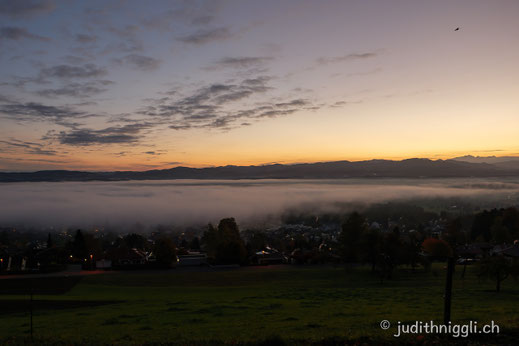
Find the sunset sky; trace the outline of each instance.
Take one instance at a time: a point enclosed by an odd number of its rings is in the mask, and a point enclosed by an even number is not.
[[[447,158],[468,154],[484,156],[519,155],[519,1],[481,0],[453,1],[302,1],[52,1],[0,0],[0,171],[22,171],[48,169],[115,170],[141,170],[179,166],[200,167],[233,164],[237,165],[371,159],[376,158],[398,159],[414,157]]]

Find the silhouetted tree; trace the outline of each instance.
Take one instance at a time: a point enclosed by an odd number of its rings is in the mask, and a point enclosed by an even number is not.
[[[208,253],[208,256],[214,258],[215,262],[221,264],[229,264],[244,263],[246,258],[246,249],[243,241],[240,235],[239,230],[234,218],[221,219],[217,229],[209,223],[207,231],[205,231],[203,236],[202,241],[205,246]]]
[[[414,271],[414,269],[418,263],[422,262],[422,257],[421,259],[420,253],[422,249],[422,243],[424,239],[422,233],[414,231],[416,232],[409,232],[407,241],[401,241],[401,262],[411,266]]]
[[[11,245],[10,244],[10,240],[9,233],[7,231],[3,231],[1,232],[0,233],[0,245],[7,246]]]
[[[499,292],[501,288],[501,283],[509,276],[512,269],[511,263],[508,259],[501,255],[496,255],[483,258],[479,263],[479,276],[488,278],[495,281],[496,285],[496,292]]]
[[[258,231],[253,231],[255,232],[251,232],[250,236],[249,236],[247,244],[247,248],[252,252],[263,250],[267,245],[267,237],[264,232]]]
[[[372,272],[374,272],[376,268],[377,262],[379,261],[379,257],[381,250],[382,240],[382,236],[379,230],[369,229],[362,233],[359,243],[359,247],[362,260],[371,264]]]
[[[85,240],[83,234],[79,228],[76,232],[74,239],[72,243],[72,255],[77,258],[82,259],[87,258],[88,252],[88,251]]]
[[[168,238],[161,238],[156,240],[153,248],[153,252],[155,256],[157,266],[167,268],[172,266],[176,261],[176,248],[172,240]]]
[[[128,248],[135,248],[141,250],[146,250],[148,246],[148,242],[146,238],[140,234],[132,233],[123,237],[123,240],[126,244]]]
[[[378,259],[378,266],[380,271],[381,279],[385,278],[390,279],[392,278],[393,270],[397,266],[401,252],[401,245],[399,236],[400,232],[398,227],[395,227],[392,232],[385,234],[382,239],[381,249],[381,253]]]
[[[191,242],[189,247],[193,250],[200,250],[200,241],[198,237],[194,237]]]
[[[339,240],[341,253],[343,260],[348,263],[354,262],[358,259],[359,251],[359,242],[361,235],[365,232],[367,228],[365,220],[358,212],[353,212],[348,218],[342,226],[342,231],[339,236]]]
[[[446,241],[435,238],[426,238],[422,244],[422,247],[424,251],[434,258],[443,259],[452,256],[452,250],[450,246]]]
[[[519,211],[516,207],[512,207],[505,209],[499,209],[485,210],[475,215],[474,218],[471,231],[471,238],[476,240],[493,241],[497,243],[511,242],[519,237]]]
[[[50,231],[48,234],[47,243],[46,245],[48,249],[52,248],[54,246],[53,243],[51,236],[51,235]]]
[[[456,218],[449,221],[446,226],[445,230],[442,235],[442,239],[446,241],[454,251],[459,245],[466,243],[465,237],[462,231],[463,226],[460,218]]]
[[[502,215],[503,219],[502,221],[502,225],[506,227],[510,233],[510,236],[515,240],[519,238],[519,211],[516,207],[511,207],[504,210]]]
[[[496,216],[493,223],[492,224],[491,229],[491,233],[493,241],[497,243],[505,243],[510,242],[512,241],[512,237],[507,227],[503,223],[503,217],[501,216]]]
[[[471,238],[474,240],[480,240],[488,242],[492,240],[491,228],[494,222],[494,219],[501,213],[497,209],[493,209],[488,211],[486,210],[476,214],[473,221],[471,232]]]

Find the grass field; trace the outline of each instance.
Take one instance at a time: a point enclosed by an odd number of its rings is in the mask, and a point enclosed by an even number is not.
[[[445,271],[440,263],[429,272],[400,269],[392,280],[382,282],[371,274],[368,268],[272,266],[266,267],[247,267],[231,270],[207,272],[188,272],[177,270],[157,272],[123,272],[86,276],[64,294],[35,294],[34,337],[39,342],[136,344],[170,342],[181,344],[197,344],[211,340],[224,343],[251,342],[264,339],[293,341],[352,340],[361,339],[395,341],[396,328],[381,330],[379,321],[387,319],[395,326],[397,321],[408,322],[433,320],[440,324],[443,318],[443,295]],[[504,282],[502,293],[493,293],[493,283],[489,281],[480,282],[470,267],[464,280],[460,278],[461,271],[458,267],[454,281],[452,317],[454,323],[464,323],[470,320],[477,321],[479,325],[494,320],[501,328],[501,339],[508,333],[516,334],[519,324],[519,283],[509,279]],[[29,329],[28,295],[2,294],[0,303],[3,307],[0,319],[0,341],[16,344],[28,341]],[[0,285],[6,285],[4,280],[0,280]]]

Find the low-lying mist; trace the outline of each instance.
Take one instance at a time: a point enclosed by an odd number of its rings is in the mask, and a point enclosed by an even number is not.
[[[38,227],[55,227],[105,225],[124,227],[138,222],[146,226],[165,224],[182,226],[199,225],[215,222],[224,217],[234,217],[242,224],[261,222],[265,220],[279,220],[280,215],[287,210],[302,210],[310,212],[344,212],[345,205],[365,206],[374,203],[455,197],[486,207],[497,207],[505,205],[517,205],[519,200],[519,179],[436,179],[432,180],[374,179],[347,179],[343,180],[259,180],[213,181],[180,180],[166,181],[23,183],[0,184],[0,226],[13,225],[22,225]]]

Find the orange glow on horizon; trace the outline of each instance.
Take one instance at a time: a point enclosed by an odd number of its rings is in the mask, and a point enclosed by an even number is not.
[[[182,166],[182,167],[201,168],[233,165],[236,166],[258,166],[274,164],[282,164],[287,165],[305,163],[330,162],[337,161],[357,161],[380,160],[392,160],[397,161],[414,158],[423,158],[433,160],[445,160],[468,155],[484,157],[491,156],[501,157],[504,156],[512,156],[519,157],[519,151],[515,150],[510,150],[488,151],[483,150],[470,152],[460,151],[452,151],[440,154],[432,152],[410,152],[409,154],[391,155],[386,155],[379,153],[372,155],[310,155],[306,156],[292,155],[283,156],[269,159],[267,155],[263,155],[257,154],[248,158],[238,158],[234,159],[228,158],[212,157],[210,160],[203,157],[193,157],[189,160],[176,162],[165,157],[152,159],[139,157],[129,157],[119,158],[107,157],[107,155],[97,156],[87,156],[64,162],[45,169],[81,170],[86,171],[143,171],[157,169],[167,169]],[[0,170],[5,170],[2,166]]]

